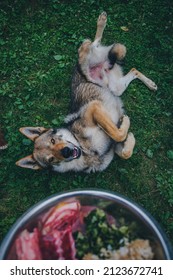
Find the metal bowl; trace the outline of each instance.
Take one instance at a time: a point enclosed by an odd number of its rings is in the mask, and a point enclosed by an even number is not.
[[[40,216],[46,212],[52,207],[63,201],[67,201],[72,199],[76,199],[80,201],[81,205],[97,206],[105,209],[105,210],[116,218],[118,214],[121,215],[127,220],[136,222],[140,229],[141,235],[143,239],[149,239],[156,259],[162,260],[166,260],[173,259],[173,254],[171,246],[165,234],[153,217],[144,209],[132,201],[125,197],[117,193],[94,190],[80,190],[58,194],[51,196],[33,206],[25,213],[20,217],[12,227],[4,239],[1,245],[0,250],[0,259],[17,259],[14,245],[16,239],[19,235],[24,229],[32,230],[36,226]]]

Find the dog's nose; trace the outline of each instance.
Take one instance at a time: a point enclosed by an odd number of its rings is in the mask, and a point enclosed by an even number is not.
[[[62,156],[65,158],[69,158],[72,154],[72,152],[70,148],[68,147],[64,147],[61,151]]]

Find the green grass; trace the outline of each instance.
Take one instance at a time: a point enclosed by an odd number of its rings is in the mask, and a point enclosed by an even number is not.
[[[8,149],[0,152],[0,241],[4,237],[13,223],[22,214],[32,205],[52,194],[75,189],[96,188],[115,191],[127,196],[146,208],[155,218],[163,228],[173,243],[173,139],[172,135],[173,127],[173,101],[172,82],[173,58],[172,22],[173,6],[169,0],[162,1],[158,0],[101,1],[59,1],[55,0],[49,1],[9,1],[5,0],[0,2],[0,18],[1,34],[0,45],[1,49],[0,56],[1,79],[0,98],[0,123],[6,135],[9,145]],[[33,144],[20,134],[18,129],[23,126],[61,126],[69,108],[71,73],[77,57],[77,49],[82,39],[94,37],[96,22],[99,13],[104,10],[108,13],[108,23],[105,33],[103,42],[108,45],[116,41],[126,44],[128,50],[126,59],[125,72],[134,67],[146,74],[158,84],[158,92],[150,92],[139,80],[132,83],[122,97],[124,102],[127,113],[131,119],[131,128],[136,138],[136,146],[134,154],[127,162],[116,157],[105,172],[87,175],[80,173],[61,174],[44,171],[38,172],[19,168],[14,164],[17,160],[32,153]],[[127,27],[129,31],[124,31],[123,26]]]

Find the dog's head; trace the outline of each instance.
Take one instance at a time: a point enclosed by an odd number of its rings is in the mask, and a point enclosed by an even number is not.
[[[30,139],[30,140],[34,141],[34,149],[33,154],[19,160],[16,164],[21,167],[33,169],[38,169],[47,168],[53,166],[57,166],[61,164],[61,163],[70,162],[77,159],[81,156],[81,149],[77,141],[68,129],[63,128],[59,129],[46,129],[42,127],[23,127],[25,128],[20,128],[20,132]]]

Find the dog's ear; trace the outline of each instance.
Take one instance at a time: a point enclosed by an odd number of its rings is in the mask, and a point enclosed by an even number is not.
[[[32,155],[30,155],[28,156],[23,158],[16,162],[16,165],[24,168],[28,168],[36,170],[42,169],[33,158]]]
[[[33,141],[44,132],[48,130],[49,129],[47,129],[43,127],[23,127],[19,129],[20,132],[28,138]]]

